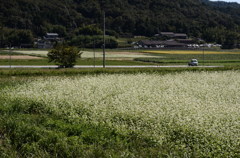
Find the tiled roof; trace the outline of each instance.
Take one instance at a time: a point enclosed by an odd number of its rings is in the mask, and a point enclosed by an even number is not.
[[[187,34],[181,33],[176,33],[174,34],[175,38],[177,36],[187,36]]]

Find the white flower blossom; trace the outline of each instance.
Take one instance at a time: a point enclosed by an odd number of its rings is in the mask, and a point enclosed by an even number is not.
[[[46,108],[60,115],[63,115],[76,122],[81,119],[95,123],[104,123],[113,128],[121,132],[128,130],[132,130],[138,133],[153,139],[161,144],[169,132],[167,126],[172,126],[177,125],[190,128],[202,132],[206,135],[214,136],[235,146],[239,145],[240,140],[240,75],[239,71],[229,71],[227,72],[185,72],[177,74],[157,75],[159,74],[139,74],[135,75],[129,74],[122,74],[90,76],[64,77],[48,77],[37,79],[13,88],[5,89],[4,94],[9,100],[20,100],[26,103],[30,101],[41,103]]]

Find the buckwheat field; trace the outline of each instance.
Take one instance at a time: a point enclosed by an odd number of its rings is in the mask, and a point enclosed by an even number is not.
[[[228,71],[226,72],[187,72],[172,74],[161,75],[155,74],[141,74],[93,75],[69,77],[49,77],[39,78],[13,86],[8,86],[1,91],[2,95],[7,107],[7,103],[17,102],[19,107],[27,107],[33,109],[37,113],[47,113],[57,115],[75,125],[85,122],[95,125],[97,127],[101,125],[115,131],[116,133],[124,136],[133,134],[142,139],[147,140],[146,146],[152,146],[147,152],[156,154],[151,156],[168,157],[240,157],[240,75],[239,71]],[[119,149],[119,151],[104,153],[106,157],[116,156],[119,157],[138,157],[139,152],[130,147],[127,149]],[[33,142],[37,144],[40,149],[39,141],[38,139]],[[109,147],[104,148],[101,150],[109,150]],[[82,135],[74,135],[80,137]],[[132,139],[128,139],[127,143]]]

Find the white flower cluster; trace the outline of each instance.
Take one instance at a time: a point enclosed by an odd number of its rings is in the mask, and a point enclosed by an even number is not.
[[[161,144],[166,139],[170,127],[176,126],[189,128],[198,131],[200,131],[206,135],[213,136],[234,146],[239,145],[240,139],[240,71],[229,71],[227,72],[185,72],[177,74],[157,75],[159,74],[139,74],[135,75],[127,74],[88,76],[66,77],[57,77],[41,78],[19,86],[12,89],[5,89],[5,95],[11,100],[21,100],[27,103],[30,101],[38,102],[47,109],[64,116],[76,122],[82,119],[98,124],[103,123],[121,132],[132,130],[144,136],[149,137]]]

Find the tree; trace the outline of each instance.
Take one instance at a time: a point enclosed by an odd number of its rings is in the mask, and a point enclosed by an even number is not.
[[[82,53],[80,52],[78,48],[69,46],[62,45],[58,45],[48,53],[49,62],[53,62],[57,64],[60,68],[71,68],[75,65],[77,58],[80,58]]]
[[[90,25],[82,27],[77,30],[77,35],[102,35],[103,34],[102,30],[101,30],[97,27],[94,25]]]
[[[239,39],[239,35],[237,33],[233,32],[227,32],[225,41],[223,42],[222,47],[224,49],[233,49],[237,47],[237,44]]]
[[[53,25],[52,27],[51,25],[50,32],[58,33],[60,37],[66,37],[67,34],[66,27],[59,25]]]
[[[88,36],[79,35],[81,36],[77,36],[71,39],[71,42],[70,40],[69,45],[82,47],[87,48],[101,48],[103,44],[103,41],[102,36],[92,36],[86,35]],[[105,47],[108,48],[117,48],[118,46],[118,42],[113,38],[109,36],[107,36],[106,39]]]

